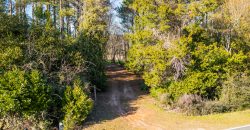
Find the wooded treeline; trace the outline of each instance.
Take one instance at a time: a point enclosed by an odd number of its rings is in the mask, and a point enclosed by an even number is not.
[[[91,91],[96,85],[100,90],[104,88],[106,79],[104,74],[106,45],[109,37],[108,31],[110,18],[110,2],[107,0],[0,0],[0,129],[22,129],[26,128],[43,129],[50,129],[54,126],[57,127],[60,121],[64,123],[64,129],[72,129],[84,121],[94,105],[91,97]]]
[[[63,122],[64,130],[80,127],[93,107],[93,102],[91,98],[91,91],[95,86],[101,90],[105,88],[106,77],[104,72],[107,55],[116,60],[117,53],[121,54],[126,62],[125,66],[130,70],[142,75],[145,82],[143,89],[150,89],[151,94],[158,99],[170,109],[179,108],[189,114],[206,114],[231,111],[250,108],[250,4],[249,0],[123,0],[121,7],[117,8],[124,33],[110,33],[112,20],[111,11],[111,4],[109,0],[0,0],[0,129],[22,129],[26,128],[43,129],[49,129],[53,127],[58,127],[59,122]]]
[[[250,104],[250,81],[249,79],[250,69],[250,1],[248,0],[154,0],[124,0],[122,6],[118,9],[123,25],[127,32],[125,36],[132,46],[129,51],[126,66],[129,69],[142,75],[146,85],[150,88],[151,94],[158,99],[169,108],[180,108],[190,114],[205,114],[249,108]]]

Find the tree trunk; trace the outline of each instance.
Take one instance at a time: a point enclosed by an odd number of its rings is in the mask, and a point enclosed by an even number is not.
[[[56,5],[55,7],[56,3],[56,0],[54,0],[53,13],[53,23],[55,28],[56,28],[57,20],[56,14],[57,16],[56,11]]]
[[[38,24],[37,19],[35,15],[35,11],[36,7],[37,7],[35,2],[32,2],[32,18],[33,24],[37,24],[37,22]]]
[[[47,16],[46,20],[48,21],[46,21],[48,25],[52,27],[51,14],[51,8],[50,4],[47,4],[46,7],[46,12],[47,13],[46,16],[47,14],[46,18]]]
[[[50,12],[51,8],[50,4],[49,3],[46,7],[48,12],[50,13],[52,12]]]
[[[70,21],[70,16],[66,16],[66,22],[67,30],[67,34],[71,35],[69,34],[71,34]],[[69,2],[67,2],[67,8],[70,8]]]
[[[16,11],[16,15],[19,15],[19,0],[16,0],[16,6],[15,4]]]
[[[60,25],[61,39],[65,38],[64,37],[63,35],[64,29],[64,18],[62,14],[60,14]],[[63,9],[63,0],[60,0],[60,11],[64,10]]]
[[[71,32],[70,23],[70,19],[68,15],[66,18],[67,24],[67,32],[70,36]]]
[[[13,5],[12,0],[9,0],[9,15],[12,15],[13,13]]]
[[[76,35],[78,32],[79,26],[81,14],[81,6],[82,8],[80,0],[77,0],[77,4],[76,7],[77,13],[76,11],[77,14],[76,15],[77,17],[75,27]]]
[[[23,8],[22,12],[24,17],[26,17],[26,0],[24,0],[22,4],[22,10]]]
[[[25,25],[25,23],[27,18],[26,13],[26,0],[23,0],[22,5],[22,20]]]

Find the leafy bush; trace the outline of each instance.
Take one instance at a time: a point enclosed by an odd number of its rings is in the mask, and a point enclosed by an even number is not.
[[[228,83],[229,75],[237,72],[244,73],[249,73],[249,50],[250,46],[249,41],[245,34],[249,34],[247,29],[239,33],[240,28],[246,28],[246,23],[247,15],[242,15],[238,26],[231,26],[234,22],[229,18],[234,17],[229,13],[227,5],[229,1],[221,2],[214,0],[204,0],[199,2],[195,1],[186,2],[182,1],[174,2],[162,1],[157,3],[159,7],[156,7],[154,2],[150,1],[145,2],[141,0],[136,0],[132,1],[126,0],[119,10],[125,26],[130,25],[129,32],[126,37],[131,44],[128,54],[128,59],[126,65],[127,68],[142,75],[146,85],[150,87],[151,95],[157,98],[168,102],[169,98],[176,102],[186,95],[199,95],[204,100],[214,100],[221,98],[218,104],[208,105],[207,109],[211,109],[208,106],[216,106],[216,110],[210,111],[218,111],[231,110],[232,105],[239,106],[239,104],[246,107],[249,102],[249,91],[245,84],[237,85],[239,87],[231,87],[241,83],[238,82]],[[204,103],[190,103],[193,105],[184,106],[190,110],[194,108],[197,114],[202,112],[201,107],[205,107]],[[132,23],[128,22],[129,18],[132,17]],[[130,11],[123,13],[127,7]],[[239,8],[242,4],[235,3]],[[228,102],[224,107],[223,102]],[[195,100],[191,96],[189,100]],[[228,101],[220,101],[225,99]],[[191,16],[185,18],[185,16]]]
[[[161,95],[167,92],[168,91],[164,88],[159,88],[153,87],[155,88],[151,88],[150,91],[150,95],[155,98],[159,99],[160,95]]]
[[[23,123],[27,121],[37,123],[45,120],[52,123],[53,126],[58,125],[59,121],[63,119],[67,120],[66,125],[70,121],[72,115],[74,124],[84,120],[89,112],[92,108],[93,104],[86,92],[85,88],[79,88],[89,86],[78,84],[71,89],[67,88],[65,91],[65,86],[71,86],[76,78],[80,77],[83,82],[89,81],[93,84],[100,88],[104,88],[106,79],[104,70],[105,68],[105,61],[104,57],[107,42],[109,35],[107,27],[106,14],[109,10],[107,1],[99,0],[98,5],[94,4],[96,0],[82,1],[78,3],[91,8],[84,8],[84,14],[81,13],[77,15],[73,14],[75,7],[64,7],[59,10],[54,10],[53,16],[60,15],[67,18],[70,23],[70,18],[77,17],[84,17],[84,20],[77,20],[74,29],[68,24],[66,29],[64,25],[57,26],[57,19],[52,17],[51,11],[42,9],[45,3],[40,4],[32,9],[30,13],[35,14],[33,18],[28,17],[23,10],[16,10],[20,8],[12,8],[10,11],[6,6],[17,4],[12,2],[0,1],[0,92],[0,118],[4,118],[12,122]],[[7,129],[25,129],[18,127],[23,125],[18,124],[16,125]],[[49,2],[45,4],[57,6],[54,2]],[[49,129],[44,127],[42,128],[35,127],[34,129]],[[43,112],[42,119],[39,117]],[[35,117],[32,119],[27,119],[30,117]],[[28,3],[24,3],[25,7]]]
[[[117,60],[119,61],[117,62],[120,66],[124,66],[125,64],[125,62],[121,60]]]
[[[148,45],[150,46],[145,46],[139,43],[138,43],[131,47],[128,54],[128,59],[126,65],[126,67],[133,71],[137,73],[141,73],[146,85],[152,87],[157,87],[162,84],[162,77],[165,73],[168,64],[166,61],[166,52],[162,46],[162,44],[159,44],[154,46]]]
[[[200,95],[204,98],[213,98],[218,95],[219,86],[218,78],[217,74],[213,73],[206,72],[198,73],[199,72],[192,74],[188,77],[187,77],[182,81],[176,82],[171,84],[169,88],[169,92],[174,98],[176,100],[181,96],[185,94],[196,94]]]
[[[6,68],[10,67],[13,63],[16,63],[22,59],[22,51],[20,47],[6,47],[8,48],[1,49],[0,52],[0,68]]]
[[[29,115],[33,114],[38,113],[47,109],[50,102],[51,87],[47,85],[46,84],[45,80],[43,79],[41,75],[38,71],[34,70],[28,73],[20,70],[16,68],[13,69],[13,70],[5,72],[2,76],[1,74],[0,83],[0,111],[1,115],[11,114],[15,113],[20,114],[25,114]]]
[[[171,94],[169,94],[165,88],[151,88],[150,91],[150,95],[160,101],[160,103],[164,105],[166,107],[172,107],[172,106],[174,102],[172,97]]]
[[[224,102],[216,101],[206,101],[203,107],[202,106],[202,110],[200,114],[201,115],[205,115],[209,114],[222,113],[228,112],[232,110],[231,106],[227,104],[222,103]]]
[[[250,78],[245,75],[232,75],[234,76],[230,76],[226,82],[224,82],[220,98],[220,102],[233,106],[234,108],[235,109],[250,108]]]
[[[163,93],[165,94],[161,94],[159,97],[159,101],[163,104],[169,106],[171,106],[173,104],[173,100],[171,95],[167,93]]]
[[[84,91],[84,88],[82,87],[88,87],[84,85],[83,85],[78,81],[77,80],[74,84],[73,88],[69,86],[66,88],[64,96],[65,96],[64,99],[63,111],[65,115],[64,114],[64,119],[63,121],[64,125],[64,129],[67,130],[73,129],[75,126],[85,120],[88,114],[89,114],[93,107],[93,102]]]
[[[27,30],[28,24],[24,21],[20,21],[19,16],[10,16],[12,17],[8,16],[10,15],[4,14],[0,12],[0,28],[1,26],[0,31],[0,38],[3,38],[10,34],[12,34],[17,37],[24,37],[26,33],[27,35]]]
[[[225,104],[219,101],[208,101],[200,100],[200,98],[198,98],[198,100],[192,96],[188,97],[190,98],[181,98],[179,99],[183,101],[177,103],[176,106],[180,108],[181,112],[183,112],[187,114],[188,115],[196,115],[194,116],[201,115],[206,115],[210,114],[223,113],[228,112],[233,110],[231,105]],[[186,95],[182,96],[185,97]],[[183,102],[184,101],[186,102]]]
[[[95,85],[100,89],[105,89],[106,85],[106,81],[105,68],[106,60],[105,62],[104,56],[105,52],[104,47],[106,43],[107,39],[106,37],[102,37],[97,33],[98,34],[93,34],[83,33],[83,34],[79,36],[77,40],[77,44],[76,44],[78,47],[82,56],[84,56],[84,60],[86,63],[87,68],[86,75],[87,79],[93,84]]]

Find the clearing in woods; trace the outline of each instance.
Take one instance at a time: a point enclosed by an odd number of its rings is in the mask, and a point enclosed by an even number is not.
[[[144,82],[137,76],[133,74],[128,72],[123,68],[116,65],[111,65],[107,68],[108,82],[108,86],[107,91],[98,94],[95,108],[85,124],[84,130],[151,130],[197,130],[216,130],[223,129],[245,125],[250,124],[250,110],[238,112],[219,114],[204,116],[187,116],[173,112],[169,111],[165,111],[156,105],[159,103],[156,101],[146,93],[141,91],[140,87]]]

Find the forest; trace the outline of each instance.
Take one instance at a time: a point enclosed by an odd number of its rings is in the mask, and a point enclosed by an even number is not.
[[[157,98],[169,108],[179,107],[190,114],[197,114],[199,115],[238,110],[248,108],[250,104],[250,81],[249,76],[250,64],[250,17],[250,2],[247,0],[177,0],[173,1],[157,0],[124,0],[122,6],[118,10],[122,19],[122,23],[127,32],[125,36],[132,45],[128,52],[128,57],[126,63],[128,69],[141,75],[145,82],[145,87],[149,87],[151,95]]]
[[[21,129],[23,120],[27,119],[36,124],[41,129],[47,129],[48,126],[56,126],[60,120],[64,120],[64,129],[70,129],[80,122],[86,119],[87,116],[93,107],[93,101],[91,98],[91,90],[96,86],[101,89],[105,87],[105,79],[104,68],[105,62],[104,58],[105,48],[108,38],[108,20],[109,2],[104,0],[87,0],[83,1],[79,0],[66,1],[62,0],[45,1],[13,0],[1,0],[0,17],[0,111],[0,117],[4,120],[0,129]]]
[[[0,129],[23,129],[28,125],[35,129],[49,129],[58,127],[62,121],[65,130],[78,129],[95,108],[96,94],[105,92],[108,87],[106,71],[107,66],[115,63],[125,67],[129,71],[140,76],[144,82],[140,89],[147,92],[169,110],[177,110],[188,115],[206,115],[210,114],[246,110],[250,108],[250,0],[121,0],[120,6],[114,8],[111,0],[0,0]],[[114,11],[119,19],[119,23],[114,23]]]

